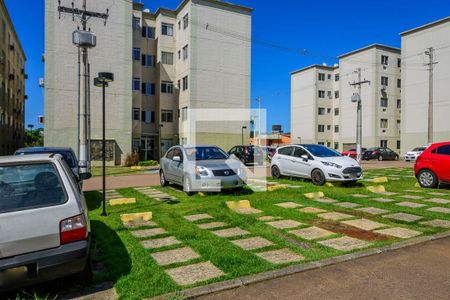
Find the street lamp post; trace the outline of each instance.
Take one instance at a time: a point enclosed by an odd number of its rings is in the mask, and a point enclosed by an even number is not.
[[[106,153],[105,155],[106,150],[105,127],[105,110],[106,106],[105,102],[105,91],[107,86],[108,88],[109,83],[114,81],[114,76],[112,73],[104,72],[100,72],[96,78],[94,78],[94,85],[97,87],[102,87],[102,199],[102,211],[101,216],[107,216],[106,209],[106,194],[105,196],[106,190]]]
[[[248,128],[246,127],[248,126],[242,126],[242,135],[241,133],[242,141],[242,145],[244,145],[244,129]]]
[[[362,117],[361,102],[361,98],[359,93],[354,93],[351,98],[351,101],[357,103],[357,115],[356,136],[356,147],[357,159],[356,159],[359,163],[361,160],[361,156],[362,150],[361,152],[362,142]]]
[[[162,124],[160,124],[159,133],[159,142],[158,140],[159,146],[159,150],[158,148],[159,156],[159,163],[161,159],[163,154],[162,151],[162,147],[161,134],[162,128],[165,126]]]

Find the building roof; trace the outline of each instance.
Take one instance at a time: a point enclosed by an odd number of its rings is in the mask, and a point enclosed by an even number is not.
[[[316,68],[324,70],[328,70],[330,71],[335,69],[339,67],[337,66],[328,66],[317,64],[313,64],[298,70],[291,72],[291,76],[292,75],[306,71],[310,69]]]
[[[408,35],[414,33],[431,28],[445,23],[450,22],[450,16],[445,18],[417,27],[400,33],[401,37],[402,36]]]
[[[368,50],[375,48],[378,49],[393,52],[397,53],[401,53],[401,49],[399,48],[389,46],[375,43],[352,51],[338,56],[339,59],[362,52]]]
[[[0,1],[1,8],[5,11],[5,16],[7,20],[11,25],[11,30],[14,36],[17,41],[17,43],[23,55],[25,60],[26,60],[26,56],[24,50],[22,46],[19,38],[16,31],[13,23],[10,17],[9,13],[5,4],[4,5],[4,1]]]

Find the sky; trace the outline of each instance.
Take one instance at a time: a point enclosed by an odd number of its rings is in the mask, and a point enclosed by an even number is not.
[[[293,0],[230,0],[234,3],[254,8],[252,23],[252,67],[251,98],[252,107],[257,107],[256,97],[261,96],[263,108],[267,109],[267,125],[280,124],[285,132],[290,131],[290,72],[312,64],[326,63],[332,65],[337,62],[337,56],[373,43],[379,43],[400,48],[400,32],[446,17],[450,15],[450,0],[429,0],[425,2],[417,0],[323,0],[319,1]],[[43,101],[44,94],[38,83],[40,77],[44,77],[44,65],[41,60],[41,55],[44,51],[44,0],[0,0],[5,2],[27,56],[26,70],[29,78],[26,84],[26,92],[29,97],[26,106],[26,124],[33,124],[37,127],[37,116],[44,114]],[[159,7],[175,9],[182,0],[141,0],[153,12]],[[128,0],[110,0],[111,2]]]

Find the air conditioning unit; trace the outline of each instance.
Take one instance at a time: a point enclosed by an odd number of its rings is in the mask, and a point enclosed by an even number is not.
[[[74,44],[79,47],[82,47],[91,48],[96,46],[96,37],[94,33],[87,31],[79,30],[77,30],[73,32],[72,37],[73,44]]]
[[[45,86],[45,82],[44,78],[39,78],[39,87],[44,88]]]

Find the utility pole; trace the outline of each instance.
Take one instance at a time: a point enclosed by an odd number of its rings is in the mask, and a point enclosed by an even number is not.
[[[58,0],[58,7],[59,17],[61,17],[61,13],[72,15],[73,22],[77,16],[82,24],[82,30],[78,29],[73,32],[72,37],[73,44],[79,48],[79,55],[81,55],[81,60],[79,57],[79,79],[78,120],[78,149],[80,173],[85,173],[90,171],[90,151],[89,146],[90,128],[89,115],[90,109],[89,76],[88,49],[96,46],[96,36],[86,27],[90,18],[99,18],[104,20],[104,26],[109,16],[109,11],[107,8],[106,13],[102,13],[90,11],[87,11],[86,0],[83,0],[82,8],[80,9],[74,7],[74,3],[72,2],[70,7],[61,6],[61,1]]]
[[[358,86],[358,93],[354,93],[351,99],[352,101],[357,103],[357,116],[356,137],[356,142],[357,158],[358,164],[361,160],[362,146],[362,111],[361,90],[361,86],[366,83],[370,84],[370,80],[362,80],[361,75],[361,68],[359,68],[354,72],[358,74],[358,82],[349,83],[351,87],[352,86]]]
[[[257,144],[260,148],[261,144],[261,97],[259,97],[255,100],[258,102],[258,140],[257,138],[258,144]]]
[[[433,92],[434,92],[433,88],[433,77],[434,65],[438,63],[434,61],[434,51],[435,51],[433,47],[429,47],[425,52],[425,53],[429,58],[429,63],[425,64],[428,68],[429,74],[429,93],[428,114],[428,144],[432,144],[433,142],[433,117],[434,113]]]

